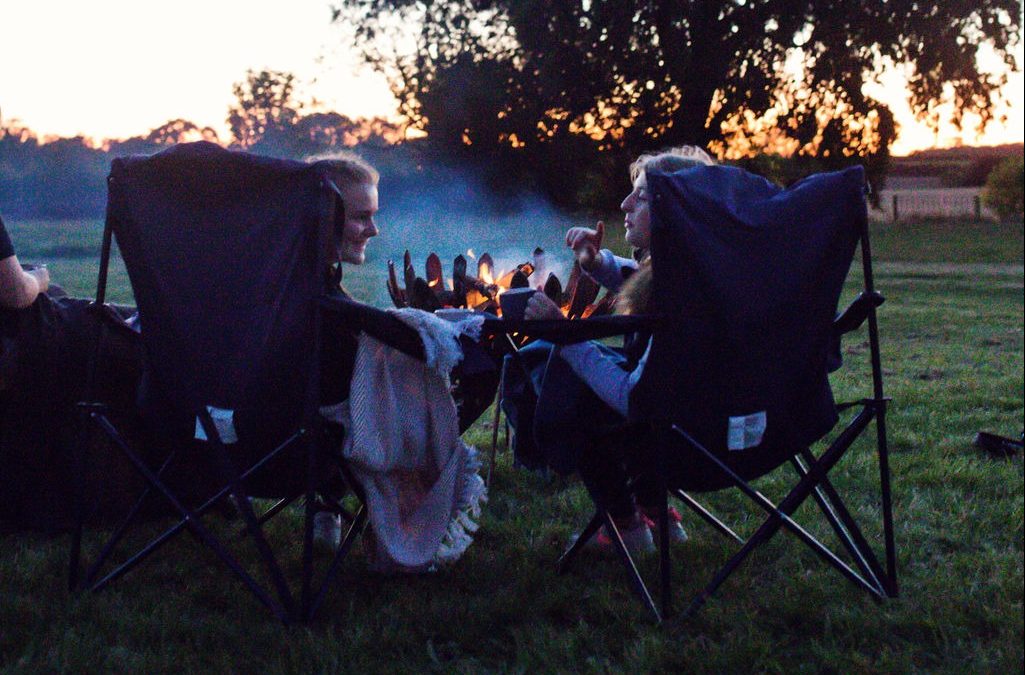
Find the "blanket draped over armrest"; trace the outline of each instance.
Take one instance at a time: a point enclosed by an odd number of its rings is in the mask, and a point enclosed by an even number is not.
[[[480,321],[469,320],[455,325],[418,310],[399,310],[395,315],[418,330],[425,345],[426,364],[391,348],[365,334],[360,334],[347,411],[343,407],[341,423],[348,429],[344,453],[365,493],[374,542],[371,566],[378,571],[425,571],[440,563],[454,562],[465,552],[478,525],[471,519],[479,516],[481,502],[486,500],[486,488],[478,473],[479,465],[474,448],[465,445],[459,437],[457,411],[450,392],[448,374],[462,357],[457,338],[462,334],[479,335]]]

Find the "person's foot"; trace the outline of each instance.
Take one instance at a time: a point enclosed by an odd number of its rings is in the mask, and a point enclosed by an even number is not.
[[[678,511],[673,507],[668,507],[668,536],[670,543],[683,543],[688,540],[688,536],[682,525],[682,518]],[[641,513],[654,537],[657,539],[659,535],[658,530],[658,508],[641,508]]]
[[[614,521],[627,550],[633,555],[651,553],[656,550],[651,530],[643,517],[639,513],[625,520],[615,519]],[[589,549],[611,553],[615,550],[612,538],[604,526],[583,546]],[[580,535],[575,535],[574,540]]]
[[[333,550],[339,547],[341,539],[341,515],[328,511],[319,511],[314,514],[313,532],[314,542],[329,547]]]

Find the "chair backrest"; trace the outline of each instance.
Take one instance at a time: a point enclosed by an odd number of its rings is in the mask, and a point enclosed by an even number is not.
[[[296,421],[307,398],[315,337],[315,300],[323,288],[324,245],[333,215],[334,197],[317,166],[229,151],[208,143],[183,144],[149,157],[131,157],[114,160],[109,180],[107,218],[125,262],[140,314],[146,359],[144,408],[160,408],[163,416],[175,415],[190,425],[199,409],[208,405],[244,412],[254,419],[269,415]]]
[[[865,227],[864,174],[860,167],[810,177],[785,190],[736,167],[696,167],[669,175],[651,172],[646,176],[652,199],[652,310],[668,317],[654,335],[648,363],[630,399],[631,418],[676,423],[747,479],[762,475],[825,435],[838,420],[827,375],[828,356],[834,344],[833,324],[840,295],[860,235]]]

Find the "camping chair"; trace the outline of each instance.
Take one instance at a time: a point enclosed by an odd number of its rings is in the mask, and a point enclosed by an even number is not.
[[[105,366],[94,356],[82,404],[83,436],[77,459],[79,470],[87,464],[88,435],[102,431],[122,450],[148,486],[84,574],[80,571],[82,524],[87,512],[81,503],[71,551],[69,586],[99,590],[130,571],[182,531],[188,531],[214,554],[281,621],[310,617],[322,601],[342,559],[367,521],[362,505],[318,588],[313,585],[313,518],[318,491],[335,498],[358,485],[339,479],[341,433],[334,433],[320,417],[322,324],[330,315],[422,359],[424,355],[416,333],[394,318],[341,297],[326,275],[330,229],[345,206],[323,167],[227,151],[207,142],[176,146],[155,156],[115,159],[108,181],[108,204],[95,306],[104,302],[113,238],[117,238],[138,306],[145,365],[138,399],[146,442],[134,445],[114,423],[96,392]],[[301,598],[297,604],[280,563],[262,528],[267,519],[299,496],[306,496]],[[255,547],[269,584],[258,581],[202,519],[230,497]],[[180,520],[102,577],[101,572],[126,533],[157,502]],[[282,499],[260,519],[253,511],[252,497]],[[103,334],[96,341],[99,355]]]
[[[661,607],[656,606],[604,504],[597,504],[594,517],[559,562],[559,571],[566,571],[586,541],[604,524],[637,592],[658,621],[672,614],[668,532],[668,494],[674,495],[710,525],[742,545],[685,610],[693,614],[754,550],[782,529],[788,530],[840,573],[875,598],[896,597],[897,583],[883,389],[876,310],[883,297],[874,290],[861,167],[812,176],[784,190],[761,178],[732,167],[698,167],[667,175],[651,172],[647,178],[652,197],[653,317],[612,317],[654,330],[647,366],[629,398],[629,422],[648,430],[640,446],[651,448],[654,457],[646,473],[660,485],[659,531]],[[884,568],[827,475],[856,439],[875,421],[886,559]],[[854,403],[835,404],[827,374],[841,365],[840,337],[867,322],[873,383],[870,394]],[[768,515],[752,536],[744,540],[691,497],[689,493],[736,487]],[[854,563],[848,564],[792,519],[793,513],[812,496]],[[585,322],[539,322],[505,327],[565,343],[610,334],[609,324],[592,327]],[[796,470],[797,485],[776,505],[749,484],[786,464]],[[836,314],[841,291],[859,241],[862,253],[864,288],[845,313]],[[817,456],[809,449],[832,431],[845,409],[856,413]]]

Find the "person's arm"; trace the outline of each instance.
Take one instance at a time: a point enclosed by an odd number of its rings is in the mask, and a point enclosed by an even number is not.
[[[626,276],[624,270],[630,270],[637,271],[638,263],[633,259],[616,256],[609,249],[601,249],[596,256],[596,265],[590,270],[584,270],[600,285],[613,292],[618,292],[624,283]]]
[[[570,366],[574,373],[590,387],[602,401],[625,418],[628,413],[629,394],[640,378],[650,351],[650,341],[647,349],[635,368],[631,371],[625,371],[612,359],[601,352],[592,341],[561,346],[559,354]]]
[[[600,220],[594,229],[582,227],[574,227],[567,231],[565,244],[572,249],[581,269],[609,291],[618,292],[625,280],[624,269],[636,270],[639,264],[632,259],[615,256],[610,250],[600,248],[604,237],[604,223]]]
[[[618,363],[601,352],[592,341],[558,347],[560,355],[570,366],[573,371],[607,404],[625,417],[627,416],[629,393],[641,376],[650,350],[650,342],[646,351],[633,371],[628,372],[619,367]],[[566,320],[558,306],[550,299],[542,293],[534,293],[528,301],[523,317],[528,320]]]
[[[49,285],[49,275],[46,268],[38,268],[28,271],[23,270],[16,255],[11,255],[0,260],[0,306],[15,309],[21,309],[32,305],[39,293],[47,291]]]

